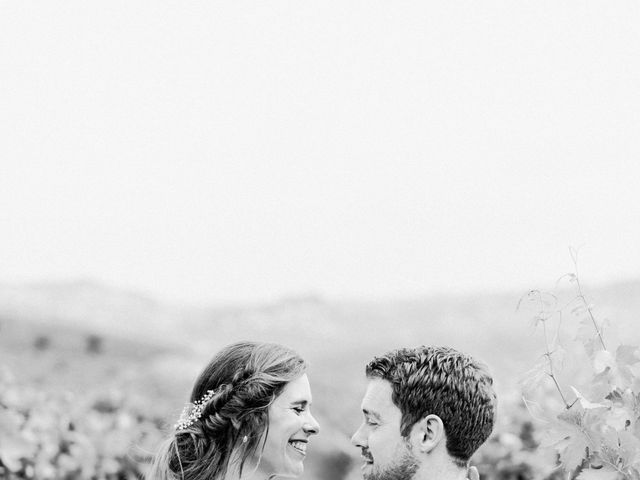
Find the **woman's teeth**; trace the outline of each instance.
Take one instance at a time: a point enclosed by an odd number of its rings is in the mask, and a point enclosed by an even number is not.
[[[289,444],[298,451],[304,454],[306,454],[307,444],[306,442],[298,441],[290,441]]]

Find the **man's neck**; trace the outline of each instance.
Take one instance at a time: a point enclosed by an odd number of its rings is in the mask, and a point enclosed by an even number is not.
[[[413,480],[467,480],[467,469],[461,468],[452,463],[447,462],[447,463],[436,465],[432,465],[428,467],[423,464],[416,473],[413,478]]]

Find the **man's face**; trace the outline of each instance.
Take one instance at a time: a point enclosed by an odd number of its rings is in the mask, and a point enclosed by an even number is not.
[[[365,480],[410,480],[417,470],[419,464],[418,459],[413,455],[409,441],[401,436],[401,410],[392,402],[392,387],[388,381],[374,378],[369,381],[362,403],[362,411],[365,419],[350,441],[362,450],[363,463],[362,470]]]

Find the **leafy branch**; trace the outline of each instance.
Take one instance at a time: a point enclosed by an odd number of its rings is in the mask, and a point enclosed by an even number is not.
[[[547,359],[548,370],[546,374],[553,382],[566,408],[569,409],[573,404],[568,402],[557,379],[554,369],[554,364],[552,356],[555,352],[551,347],[547,327],[547,322],[556,314],[560,315],[558,326],[561,322],[561,310],[552,309],[548,311],[545,307],[544,294],[539,290],[532,290],[526,295],[531,299],[539,304],[539,309],[534,319],[534,326],[542,324],[545,353],[542,355]],[[554,307],[557,306],[557,296],[547,293],[547,295],[553,299],[554,303]],[[559,326],[556,333],[556,341],[559,336]],[[519,310],[522,299],[521,299],[517,307]]]
[[[575,284],[576,296],[560,308],[556,295],[532,289],[528,294],[529,299],[536,303],[537,309],[534,318],[534,325],[542,325],[546,361],[537,370],[538,379],[543,372],[551,379],[562,400],[564,408],[562,413],[553,412],[554,407],[547,407],[548,412],[543,412],[548,445],[554,448],[565,471],[570,472],[568,478],[576,478],[580,480],[640,480],[640,410],[638,406],[640,395],[640,348],[632,345],[621,345],[611,351],[607,350],[602,330],[598,326],[592,305],[588,303],[579,279],[577,250],[569,248],[575,272],[562,276]],[[572,365],[559,365],[554,354],[559,347],[560,329],[552,341],[549,336],[550,321],[558,320],[558,326],[562,320],[563,311],[572,307],[573,302],[579,302],[578,306],[571,309],[571,315],[580,319],[577,340],[582,344],[589,360],[585,363],[580,354],[567,357]],[[570,386],[576,398],[572,403],[568,402],[558,377],[558,367],[562,368],[571,366],[572,381],[580,390]],[[583,334],[582,328],[590,329],[592,324],[597,335]],[[548,298],[554,299],[554,304],[550,305]]]

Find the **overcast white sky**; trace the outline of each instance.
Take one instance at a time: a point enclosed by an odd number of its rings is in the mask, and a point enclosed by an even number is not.
[[[549,286],[571,267],[567,246],[580,246],[583,282],[603,282],[640,276],[640,4],[636,1],[331,1],[243,2],[129,0],[0,1],[0,282],[91,278],[152,293],[161,298],[199,303],[263,301],[300,293],[372,298]]]

